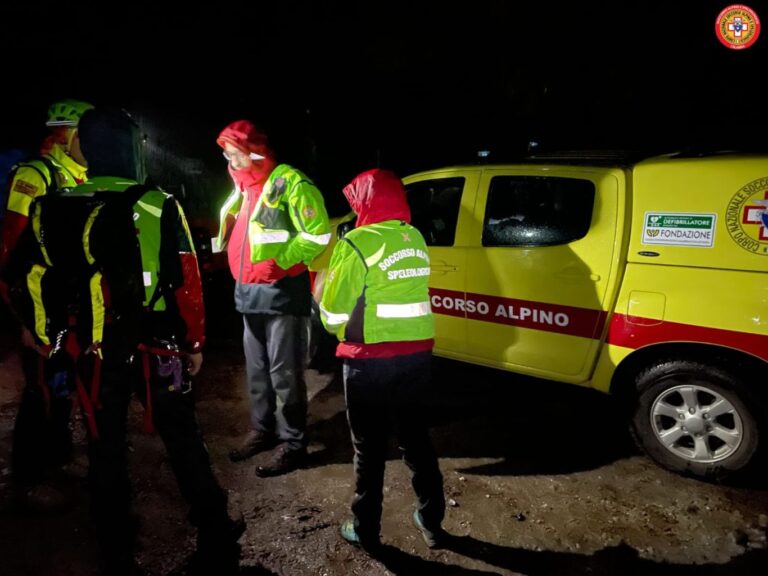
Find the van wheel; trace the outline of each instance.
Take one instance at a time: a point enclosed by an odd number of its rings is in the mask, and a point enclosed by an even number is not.
[[[651,458],[668,469],[710,479],[726,479],[746,470],[753,461],[758,448],[759,424],[755,415],[761,413],[749,395],[746,387],[739,377],[721,368],[695,361],[670,360],[658,363],[642,371],[635,380],[639,395],[632,421],[632,431],[637,443]],[[754,412],[746,407],[753,406]]]

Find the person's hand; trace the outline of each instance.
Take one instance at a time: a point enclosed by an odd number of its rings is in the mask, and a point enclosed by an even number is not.
[[[201,352],[196,353],[191,353],[185,354],[185,357],[187,370],[191,376],[195,375],[200,371],[203,361],[203,356]]]
[[[33,336],[30,330],[22,326],[21,333],[21,343],[24,347],[33,349],[42,356],[47,356],[46,351],[38,345]]]

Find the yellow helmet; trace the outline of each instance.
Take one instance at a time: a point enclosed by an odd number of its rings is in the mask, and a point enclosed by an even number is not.
[[[70,99],[66,99],[52,103],[48,110],[48,118],[46,122],[46,126],[53,127],[59,126],[72,127],[76,127],[83,114],[88,110],[94,108],[94,106],[86,102]]]

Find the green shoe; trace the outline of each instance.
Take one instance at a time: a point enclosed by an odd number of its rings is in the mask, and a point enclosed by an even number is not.
[[[340,527],[340,533],[343,539],[355,546],[361,548],[369,553],[377,550],[380,546],[380,542],[378,538],[374,539],[361,539],[354,526],[354,521],[350,519],[343,522]]]
[[[414,524],[419,530],[428,548],[433,549],[440,548],[445,541],[446,533],[439,525],[437,528],[429,528],[425,526],[421,514],[418,510],[414,510],[413,517]]]

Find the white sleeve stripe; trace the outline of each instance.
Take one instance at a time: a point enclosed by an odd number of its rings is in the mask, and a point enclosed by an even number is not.
[[[288,241],[290,237],[289,231],[273,231],[269,232],[251,234],[251,242],[254,244],[265,244],[284,243]]]
[[[329,233],[321,235],[313,235],[306,232],[302,232],[301,237],[314,243],[321,245],[328,245],[331,238],[331,234]]]
[[[349,320],[349,314],[340,314],[332,313],[328,311],[321,306],[320,309],[321,314],[326,320],[327,324],[335,326],[343,324]]]

